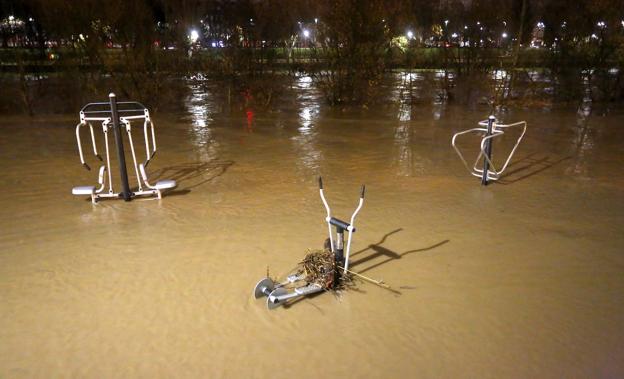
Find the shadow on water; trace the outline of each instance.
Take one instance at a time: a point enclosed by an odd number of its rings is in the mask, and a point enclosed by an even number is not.
[[[382,256],[386,257],[387,259],[367,267],[357,272],[359,273],[363,273],[378,267],[392,261],[400,259],[409,254],[431,250],[450,242],[451,241],[447,239],[430,246],[422,248],[410,250],[400,253],[395,252],[380,245],[382,245],[390,235],[400,232],[403,228],[399,228],[384,235],[380,241],[375,244],[371,244],[366,248],[352,254],[352,257],[371,250],[374,252],[352,262],[350,267],[355,267]]]
[[[572,157],[570,156],[564,157],[553,161],[549,156],[540,156],[535,153],[531,153],[518,160],[511,163],[507,168],[514,168],[500,178],[502,179],[494,182],[505,186],[506,185],[510,184],[529,178],[553,167]],[[516,176],[516,174],[521,176]]]
[[[156,180],[163,179],[171,179],[176,181],[179,185],[186,182],[193,181],[197,178],[202,178],[200,181],[184,186],[184,188],[175,192],[179,194],[190,192],[191,189],[203,185],[224,174],[235,162],[230,160],[225,161],[215,160],[207,162],[201,162],[187,163],[165,167],[155,171],[154,176]]]

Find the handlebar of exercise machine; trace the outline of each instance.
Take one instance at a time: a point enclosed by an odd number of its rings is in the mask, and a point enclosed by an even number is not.
[[[81,144],[80,131],[80,127],[84,125],[88,125],[90,129],[91,138],[94,155],[102,162],[102,157],[98,153],[92,124],[82,121],[76,126],[76,135],[79,153],[81,163],[87,170],[91,170],[90,166],[85,161],[83,153]]]
[[[354,220],[363,205],[365,193],[365,185],[362,185],[360,191],[360,197],[358,205],[352,215],[349,223],[336,218],[332,217],[330,208],[324,196],[322,177],[319,177],[319,188],[320,196],[327,212],[326,221],[328,225],[328,231],[330,242],[331,251],[335,253],[335,247],[332,234],[331,227],[333,225],[337,228],[349,231],[345,261],[344,274],[348,271],[350,248],[353,232],[355,232]]]

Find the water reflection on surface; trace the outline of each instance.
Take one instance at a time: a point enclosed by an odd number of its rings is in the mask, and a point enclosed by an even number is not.
[[[212,124],[214,120],[213,118],[217,107],[211,95],[211,91],[202,83],[191,83],[189,85],[189,94],[185,102],[186,111],[188,116],[185,118],[190,119],[190,132],[194,141],[194,145],[198,148],[198,152],[199,156],[202,161],[207,161],[217,156],[218,142],[214,139],[213,134]]]
[[[412,128],[409,123],[401,123],[395,128],[394,137],[394,143],[397,151],[394,159],[397,170],[397,174],[401,176],[411,176],[417,173],[422,173],[422,161],[416,160],[417,164],[420,163],[417,171],[414,167],[415,163],[413,147]]]
[[[388,90],[397,103],[387,107],[337,111],[328,108],[309,77],[300,77],[273,112],[254,109],[253,134],[246,131],[246,108],[220,107],[218,85],[192,83],[181,114],[155,114],[159,152],[149,171],[179,181],[180,189],[158,201],[105,201],[96,205],[70,195],[71,186],[96,182],[95,173],[80,168],[72,124],[62,120],[0,119],[0,161],[6,168],[0,181],[0,277],[0,377],[195,377],[415,377],[536,377],[595,377],[624,375],[624,365],[614,352],[622,351],[622,328],[624,184],[621,161],[623,113],[619,110],[597,118],[589,101],[578,110],[569,108],[548,111],[511,108],[504,121],[528,120],[527,134],[510,165],[506,182],[485,187],[467,173],[449,143],[454,132],[476,126],[489,112],[488,105],[472,108],[435,96],[440,81],[411,77],[421,87],[422,103]],[[326,292],[272,312],[250,293],[260,277],[282,277],[312,249],[321,248],[327,228],[315,178],[321,171],[326,178],[328,199],[337,216],[351,214],[360,182],[367,184],[367,198],[358,218],[352,247],[357,269],[392,286],[393,292],[364,281],[336,296]],[[497,140],[494,153],[504,152],[511,140]],[[527,366],[526,352],[533,354]]]
[[[583,75],[582,82],[583,97],[578,107],[576,114],[576,127],[574,130],[574,137],[575,157],[567,172],[580,177],[588,178],[589,173],[589,167],[586,161],[586,157],[594,147],[594,134],[597,132],[591,129],[590,122],[593,108],[592,95],[592,86],[589,71]]]
[[[297,94],[298,104],[298,134],[291,138],[298,153],[298,165],[314,173],[318,172],[322,154],[317,145],[318,136],[315,130],[315,122],[318,118],[321,106],[321,100],[317,92],[312,89],[312,77],[305,75],[299,75],[295,83],[298,90]]]

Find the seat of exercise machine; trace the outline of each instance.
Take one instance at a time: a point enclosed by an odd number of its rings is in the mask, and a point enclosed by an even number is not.
[[[72,194],[75,195],[91,195],[95,193],[95,186],[77,186],[72,189]]]
[[[75,195],[92,195],[96,193],[96,187],[94,186],[77,186],[72,189],[72,194]],[[106,171],[106,166],[102,165],[99,170],[98,181],[100,185],[102,189],[104,185],[105,176],[104,175]]]
[[[177,184],[175,180],[160,180],[162,181],[157,181],[154,186],[157,189],[161,190],[174,188],[178,185]]]

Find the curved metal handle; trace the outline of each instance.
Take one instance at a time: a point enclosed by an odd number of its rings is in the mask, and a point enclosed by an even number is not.
[[[321,199],[327,212],[326,220],[328,227],[328,235],[329,235],[331,251],[334,252],[334,243],[332,234],[330,221],[331,219],[331,211],[329,206],[324,196],[322,177],[320,175],[319,178],[319,191]]]
[[[361,188],[361,193],[358,205],[353,214],[350,220],[349,233],[345,258],[344,274],[346,274],[348,270],[349,264],[350,247],[352,239],[352,235],[355,228],[354,221],[356,216],[359,212],[363,205],[364,199],[365,187],[363,184]]]
[[[146,149],[146,160],[144,163],[145,166],[147,166],[156,153],[156,141],[154,129],[154,123],[149,120],[149,116],[146,111],[147,118],[144,123],[144,127],[143,129],[144,133],[144,137]],[[150,150],[149,133],[151,129],[152,148]]]
[[[80,134],[80,127],[83,126],[88,125],[90,129],[91,140],[94,154],[100,161],[104,161],[97,151],[97,146],[95,140],[95,136],[92,124],[83,121],[76,125],[76,136],[79,153],[81,163],[87,170],[91,170],[90,166],[85,162],[84,155],[82,150]]]

